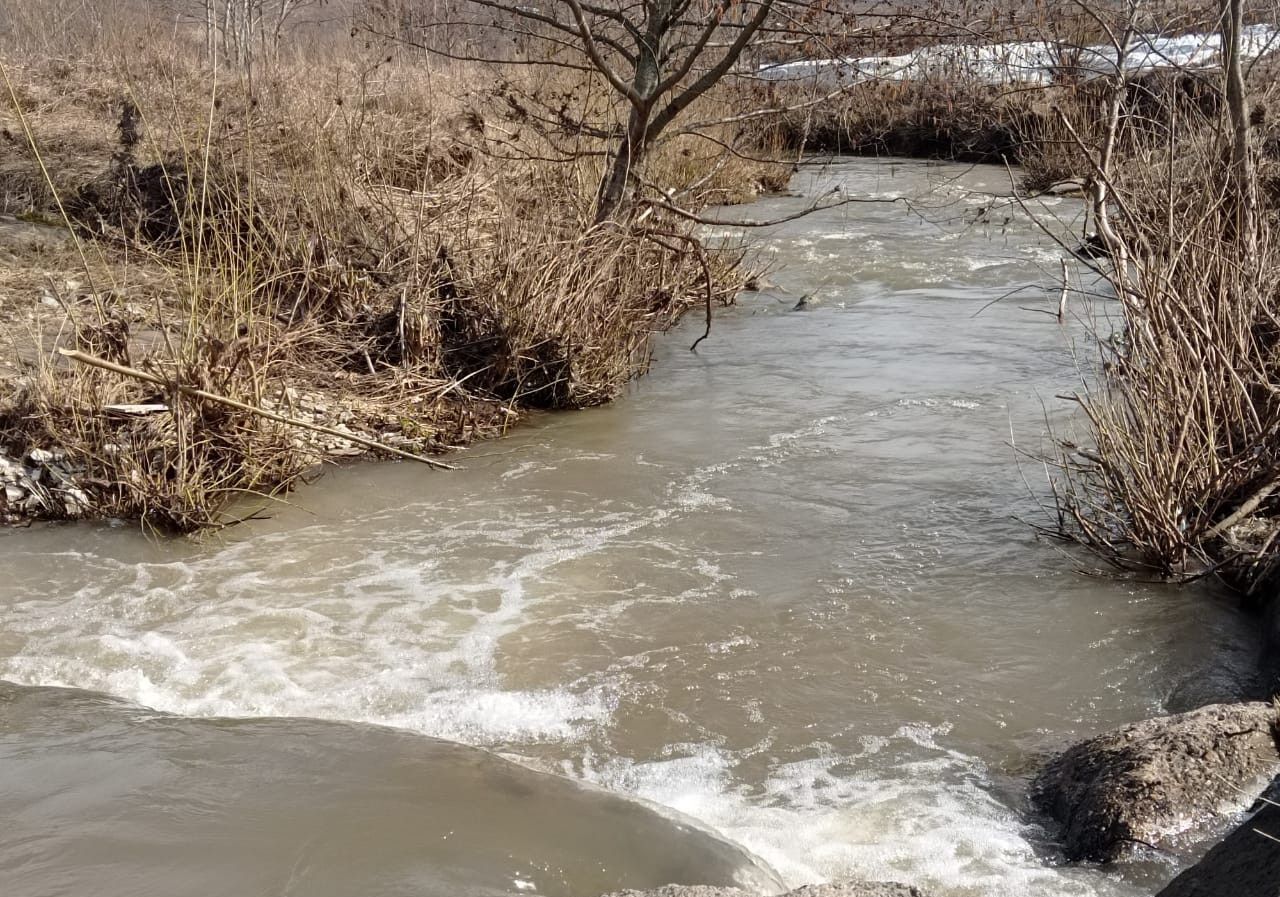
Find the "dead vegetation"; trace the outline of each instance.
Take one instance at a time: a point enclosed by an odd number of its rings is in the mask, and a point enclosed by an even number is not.
[[[1280,247],[1275,230],[1280,160],[1265,149],[1273,143],[1274,82],[1263,81],[1269,88],[1255,94],[1250,105],[1255,186],[1261,187],[1258,207],[1251,212],[1241,203],[1241,183],[1231,161],[1230,131],[1215,104],[1182,104],[1163,129],[1157,116],[1123,115],[1118,160],[1109,176],[1110,212],[1124,252],[1103,269],[1119,301],[1119,316],[1099,329],[1096,385],[1076,398],[1086,417],[1083,437],[1065,443],[1058,465],[1059,520],[1054,531],[1090,547],[1119,567],[1145,569],[1164,577],[1191,578],[1212,574],[1251,595],[1264,595],[1280,575],[1280,507],[1274,494],[1280,483]]]
[[[1030,136],[1034,101],[1042,99],[1042,92],[1025,95],[967,82],[907,81],[869,81],[849,87],[818,103],[808,102],[816,91],[801,86],[773,85],[761,90],[781,113],[761,123],[762,138],[782,145],[819,153],[943,159],[983,163],[1020,162]]]
[[[10,47],[1,54],[9,84],[0,109],[0,213],[73,231],[54,251],[20,252],[0,279],[0,315],[14,369],[0,396],[0,448],[16,459],[35,449],[54,450],[85,495],[7,507],[9,515],[134,517],[165,531],[191,531],[227,523],[226,509],[241,496],[279,494],[322,462],[367,448],[276,419],[304,421],[411,454],[430,454],[504,431],[529,409],[577,408],[608,401],[648,366],[652,335],[669,329],[691,305],[729,301],[737,289],[739,256],[702,251],[684,219],[651,213],[643,222],[591,227],[592,207],[604,164],[603,147],[570,127],[521,120],[519,97],[558,98],[588,112],[599,102],[589,83],[568,75],[547,79],[512,71],[496,83],[488,72],[378,55],[284,61],[253,76],[211,70],[180,40],[132,50],[118,42],[66,59],[30,59]],[[691,139],[665,144],[646,169],[694,207],[748,197],[774,170]],[[59,348],[146,373],[146,380],[69,361]],[[276,417],[202,398],[197,390]]]

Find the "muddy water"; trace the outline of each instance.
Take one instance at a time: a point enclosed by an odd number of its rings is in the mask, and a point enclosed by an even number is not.
[[[1083,330],[1054,323],[1055,295],[1028,289],[1057,274],[1059,253],[1015,205],[983,211],[1009,184],[1003,170],[857,160],[801,172],[793,196],[733,212],[761,216],[792,211],[832,188],[914,202],[851,205],[754,234],[776,286],[718,317],[712,338],[690,354],[696,322],[661,343],[655,372],[613,407],[542,419],[508,439],[466,452],[458,474],[383,463],[338,471],[294,497],[294,505],[204,544],[148,542],[127,528],[59,528],[0,534],[6,574],[0,585],[0,677],[19,684],[90,688],[184,717],[270,717],[273,739],[311,739],[313,719],[382,724],[480,747],[690,816],[746,847],[792,884],[845,876],[902,879],[942,895],[1140,895],[1172,875],[1182,856],[1109,870],[1056,867],[1024,805],[1025,779],[1039,756],[1073,736],[1231,693],[1251,662],[1247,625],[1213,595],[1080,575],[1082,560],[1032,536],[1044,474],[1009,448],[1039,446],[1046,416],[1066,420],[1055,395],[1078,383],[1071,353]],[[360,838],[335,830],[365,866],[405,861],[407,815],[369,812]],[[47,772],[47,800],[74,799],[112,767],[88,749],[75,766]],[[559,893],[589,894],[593,863],[620,867],[630,851],[614,856],[554,857]],[[337,762],[273,798],[313,806],[350,774]],[[233,824],[244,806],[217,789],[200,807],[210,824]],[[516,827],[468,828],[458,851],[477,856]],[[0,765],[0,809],[30,791],[20,766]],[[29,838],[49,824],[38,802],[1,839]],[[357,778],[387,747],[343,740]],[[478,782],[470,799],[504,819],[503,799]],[[11,744],[25,739],[21,718],[4,721]],[[1073,201],[1056,198],[1048,210],[1070,220]],[[530,890],[554,889],[530,872]]]
[[[393,730],[310,720],[212,720],[172,717],[135,708],[90,692],[0,685],[0,758],[5,770],[0,802],[11,834],[0,840],[0,865],[8,894],[81,893],[104,897],[243,897],[259,893],[315,896],[461,894],[488,897],[532,891],[551,896],[689,880],[768,887],[777,881],[739,848],[634,802],[500,759],[489,752]]]

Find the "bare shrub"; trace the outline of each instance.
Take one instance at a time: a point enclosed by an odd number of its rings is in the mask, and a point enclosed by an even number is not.
[[[1256,209],[1242,202],[1240,171],[1234,166],[1231,130],[1223,126],[1218,99],[1187,95],[1172,78],[1165,94],[1129,104],[1120,122],[1115,165],[1089,175],[1106,181],[1115,257],[1102,269],[1120,302],[1117,324],[1099,333],[1100,359],[1094,386],[1078,397],[1088,432],[1080,445],[1067,441],[1059,464],[1057,533],[1088,546],[1119,567],[1143,567],[1164,576],[1183,578],[1212,573],[1246,592],[1256,593],[1280,574],[1280,507],[1274,494],[1280,484],[1280,239],[1276,236],[1274,195]],[[1267,183],[1276,176],[1275,161],[1255,157],[1248,177]],[[1251,127],[1265,138],[1265,113],[1257,112]],[[1269,100],[1259,95],[1255,109],[1264,110]]]

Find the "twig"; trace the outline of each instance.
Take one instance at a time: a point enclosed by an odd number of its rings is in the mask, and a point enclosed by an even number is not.
[[[214,402],[244,411],[284,424],[339,438],[355,444],[441,469],[456,470],[454,466],[420,455],[401,450],[358,435],[288,417],[223,396],[182,384],[172,383],[160,377],[140,370],[115,363],[80,351],[61,348],[57,350],[61,355],[77,362],[150,383],[171,388],[181,394]]]
[[[1266,484],[1238,507],[1236,511],[1231,514],[1206,532],[1205,538],[1215,538],[1256,510],[1280,485],[1280,477],[1277,477]]]
[[[637,205],[660,208],[672,213],[677,216],[701,225],[748,228],[767,228],[800,219],[813,214],[853,204],[889,204],[902,203],[911,209],[913,204],[905,197],[845,197],[834,202],[823,204],[820,197],[817,201],[798,212],[766,220],[727,220],[705,217],[669,202],[653,199],[642,199]],[[840,188],[836,188],[823,195],[828,196],[840,193]]]

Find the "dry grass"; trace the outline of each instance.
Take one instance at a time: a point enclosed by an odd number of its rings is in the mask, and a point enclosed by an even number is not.
[[[654,214],[639,226],[588,229],[604,147],[561,124],[521,120],[519,97],[549,109],[557,99],[597,118],[612,114],[586,82],[432,66],[420,61],[391,62],[376,48],[325,61],[293,60],[256,72],[253,80],[208,69],[182,41],[156,42],[140,51],[107,38],[71,58],[35,60],[10,48],[1,55],[14,92],[0,107],[0,137],[10,149],[0,163],[0,211],[56,224],[67,215],[84,253],[27,254],[0,284],[0,313],[23,370],[0,403],[0,445],[16,455],[36,446],[64,451],[87,496],[67,514],[134,517],[163,530],[189,531],[221,524],[227,503],[246,493],[275,495],[319,462],[356,451],[348,444],[113,373],[58,362],[54,347],[75,348],[180,385],[373,438],[406,451],[432,452],[505,430],[527,408],[577,408],[610,400],[648,365],[652,335],[671,327],[692,303],[729,301],[741,277],[734,255],[702,253],[684,221]],[[710,141],[685,136],[662,146],[645,175],[659,187],[676,189],[687,207],[750,198],[775,168],[726,155]],[[42,283],[80,282],[34,317]],[[169,412],[133,417],[107,408],[127,404],[165,404]]]
[[[920,158],[942,158],[976,162],[1019,162],[1025,121],[1030,101],[1022,95],[977,84],[903,81],[899,82],[867,82],[850,87],[831,99],[815,104],[806,102],[813,89],[780,85],[768,91],[777,107],[797,107],[761,125],[768,140],[814,152],[862,155],[891,155]]]

